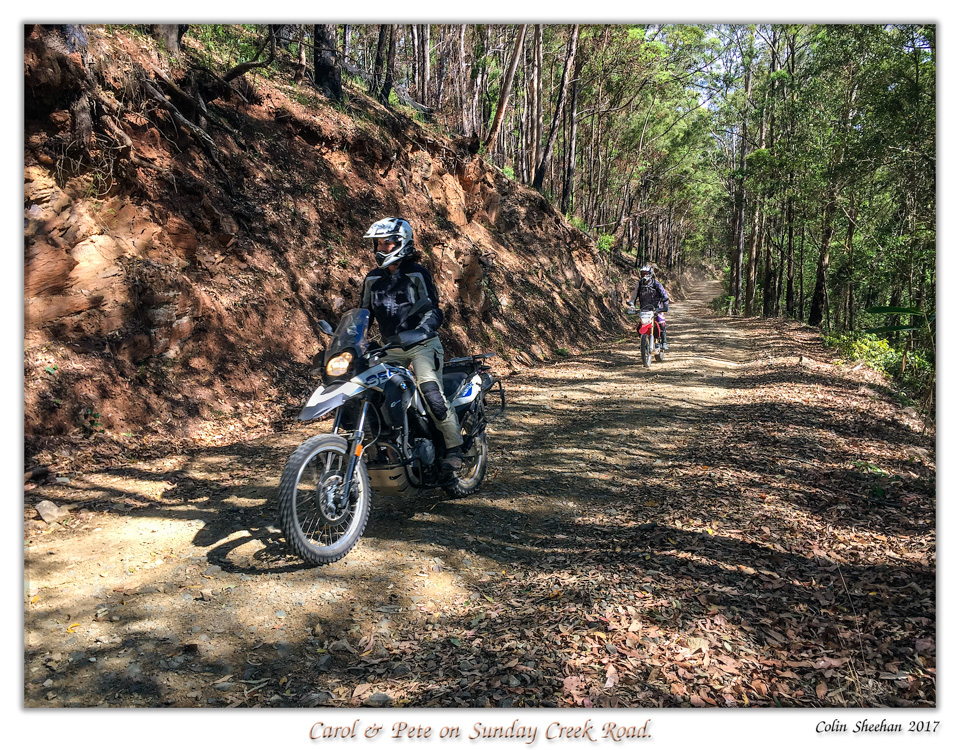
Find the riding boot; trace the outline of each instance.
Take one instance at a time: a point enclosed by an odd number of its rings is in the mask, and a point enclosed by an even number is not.
[[[462,449],[457,445],[456,447],[448,448],[445,456],[442,460],[441,465],[444,471],[454,472],[459,471],[463,464],[462,455]]]
[[[447,486],[457,483],[457,472],[459,472],[463,464],[461,447],[457,446],[456,447],[448,448],[440,466],[440,480],[442,485]]]

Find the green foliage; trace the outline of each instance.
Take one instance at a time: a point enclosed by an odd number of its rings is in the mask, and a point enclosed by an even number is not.
[[[608,234],[602,234],[597,240],[597,246],[600,251],[605,252],[610,252],[614,246],[615,240],[614,235]]]
[[[292,99],[303,106],[308,107],[314,107],[318,105],[319,99],[314,92],[309,90],[298,87],[296,87],[289,91],[289,94]]]
[[[865,472],[878,474],[882,476],[888,476],[890,473],[867,461],[859,460],[852,461],[853,466]]]
[[[80,418],[80,425],[84,432],[89,434],[98,433],[104,433],[105,431],[100,420],[101,414],[95,411],[91,408],[87,407],[82,412]]]
[[[713,298],[710,302],[710,307],[713,312],[720,315],[726,315],[731,314],[734,301],[734,296],[723,294]]]
[[[570,224],[579,230],[585,233],[589,233],[589,228],[586,222],[578,216],[567,214],[565,218],[568,222]]]
[[[504,165],[503,172],[505,176],[512,180],[516,179],[515,178],[515,173],[513,168],[509,165]]]
[[[929,384],[934,371],[932,364],[922,352],[901,350],[892,347],[888,341],[872,333],[861,334],[855,333],[835,333],[823,335],[824,343],[829,347],[837,349],[841,357],[845,360],[862,362],[898,382],[909,392],[915,395],[921,395]]]
[[[209,60],[218,62],[224,66],[232,66],[242,61],[251,59],[256,51],[259,40],[258,27],[254,25],[237,25],[201,24],[191,26],[188,33],[199,41]]]
[[[120,31],[134,39],[145,40],[152,38],[149,35],[145,26],[138,24],[106,24],[104,28],[107,32],[114,33]]]
[[[877,370],[891,374],[900,366],[901,356],[896,350],[892,349],[887,341],[873,334],[841,333],[824,334],[824,343],[831,348],[836,348],[843,359],[855,361],[861,361]]]

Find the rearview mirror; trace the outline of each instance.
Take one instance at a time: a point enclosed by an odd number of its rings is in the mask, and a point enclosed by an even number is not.
[[[319,327],[322,332],[328,335],[333,335],[334,331],[330,324],[325,320],[320,320]]]

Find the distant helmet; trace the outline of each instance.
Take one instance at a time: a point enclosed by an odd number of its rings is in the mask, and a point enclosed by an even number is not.
[[[372,224],[363,238],[372,240],[372,245],[379,267],[382,268],[398,262],[413,254],[414,250],[412,229],[409,223],[402,218],[392,217],[386,217]],[[387,239],[397,243],[395,247],[386,252],[378,251],[377,246],[377,239]]]
[[[653,281],[654,276],[653,269],[649,265],[644,265],[640,270],[640,280],[643,285],[650,285]]]

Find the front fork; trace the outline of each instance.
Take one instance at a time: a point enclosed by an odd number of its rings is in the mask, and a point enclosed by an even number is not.
[[[352,485],[355,468],[363,452],[363,433],[369,405],[369,401],[365,399],[362,404],[356,427],[348,441],[348,452],[339,510],[343,510],[347,505]],[[338,410],[334,426],[334,433],[339,428],[341,415]]]

